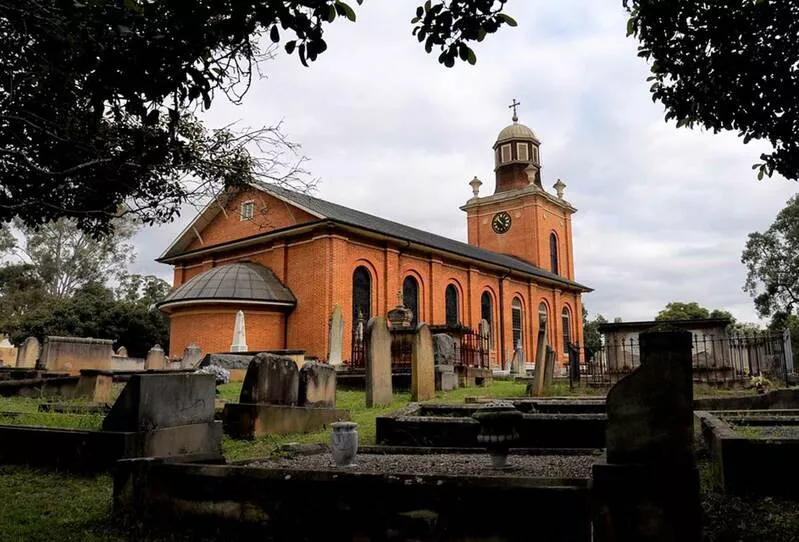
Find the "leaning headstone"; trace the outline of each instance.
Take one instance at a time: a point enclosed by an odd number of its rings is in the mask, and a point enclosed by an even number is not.
[[[116,352],[116,356],[121,357],[128,357],[128,352],[125,346],[120,346]]]
[[[36,337],[30,336],[24,342],[18,351],[16,366],[22,368],[35,368],[41,352],[41,345]]]
[[[657,542],[698,541],[701,537],[699,478],[693,454],[693,439],[692,334],[685,331],[652,331],[640,334],[641,365],[612,388],[607,396],[606,463],[595,464],[593,471],[593,499],[595,503],[594,531],[597,542],[611,542],[633,540]]]
[[[416,332],[413,338],[412,349],[411,380],[411,393],[413,401],[426,401],[435,398],[435,377],[432,335],[428,324],[422,324],[417,327]]]
[[[304,364],[299,373],[299,379],[298,402],[299,406],[308,406],[318,408],[335,408],[336,381],[336,371],[332,366],[309,361]]]
[[[343,349],[344,325],[343,312],[340,305],[336,304],[334,307],[329,319],[328,355],[328,363],[332,366],[340,366],[343,361]]]
[[[366,370],[366,407],[371,408],[377,406],[390,404],[392,399],[391,345],[392,339],[386,320],[382,317],[373,317],[367,323],[364,340],[365,346]]]
[[[454,365],[456,360],[456,342],[450,335],[441,333],[443,334],[436,334],[432,336],[434,361],[436,365]]]
[[[145,361],[145,370],[163,370],[165,367],[165,354],[163,349],[157,344],[148,351]]]
[[[240,403],[290,405],[296,405],[298,401],[299,381],[299,372],[296,364],[291,358],[267,353],[260,353],[254,357],[250,363],[244,379],[240,396]]]
[[[193,369],[197,367],[202,358],[202,348],[194,342],[185,348],[181,362],[181,369]]]

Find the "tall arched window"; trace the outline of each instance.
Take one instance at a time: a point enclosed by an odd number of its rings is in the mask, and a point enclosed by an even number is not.
[[[551,267],[551,271],[556,274],[560,273],[559,272],[558,257],[558,242],[556,234],[551,232],[550,237],[550,249]]]
[[[489,344],[493,347],[493,304],[491,295],[486,290],[481,297],[481,319],[488,321],[489,337]]]
[[[522,332],[523,318],[523,313],[521,301],[518,297],[515,297],[512,302],[512,333],[513,343],[512,347],[514,350],[518,348],[524,349]]]
[[[352,314],[352,322],[355,323],[360,315],[366,323],[371,316],[371,276],[369,270],[363,266],[358,266],[353,273],[352,294],[353,303]]]
[[[413,328],[417,326],[419,321],[419,289],[417,280],[412,276],[407,276],[403,282],[403,303],[407,308],[411,310],[413,315],[412,324]]]
[[[458,289],[452,284],[447,286],[445,293],[445,304],[446,322],[447,326],[457,326],[459,322],[459,308]]]
[[[570,312],[568,307],[564,307],[562,311],[563,344],[563,351],[566,355],[568,352],[568,346],[571,342],[571,323]]]

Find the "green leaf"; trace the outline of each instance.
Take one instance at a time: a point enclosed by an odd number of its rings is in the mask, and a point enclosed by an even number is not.
[[[636,27],[637,19],[634,15],[628,18],[628,19],[626,27],[626,36],[628,37],[634,34],[635,32]]]
[[[345,3],[341,1],[337,0],[335,4],[341,7],[344,11],[345,16],[352,22],[356,22],[356,15],[354,11],[350,6]]]
[[[335,20],[337,12],[335,5],[331,4],[328,9],[327,22],[332,22]]]
[[[270,31],[270,38],[273,43],[277,43],[279,40],[279,31],[277,25],[273,25]]]
[[[286,43],[285,48],[286,51],[289,55],[292,54],[297,44],[295,39]]]
[[[475,65],[477,60],[476,55],[473,50],[469,47],[467,61],[468,61],[470,65]]]
[[[765,173],[763,168],[761,167],[758,173],[757,178],[759,181],[763,180],[764,174]]]
[[[518,26],[518,24],[515,19],[508,15],[504,13],[500,13],[496,15],[498,16],[497,17],[506,24],[512,27],[514,27]]]

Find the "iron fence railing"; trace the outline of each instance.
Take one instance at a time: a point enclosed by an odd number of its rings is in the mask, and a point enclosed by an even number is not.
[[[787,358],[792,354],[783,333],[766,332],[746,334],[693,335],[692,354],[693,378],[695,383],[719,385],[745,381],[754,376],[763,376],[779,382],[786,383],[793,366],[792,361]],[[622,340],[606,340],[598,350],[576,345],[569,346],[569,375],[572,386],[578,383],[593,387],[609,387],[641,364],[638,338],[626,338]]]

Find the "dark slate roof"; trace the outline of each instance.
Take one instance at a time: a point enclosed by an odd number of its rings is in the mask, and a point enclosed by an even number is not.
[[[583,285],[547,271],[517,258],[484,249],[465,243],[427,232],[307,195],[270,184],[261,184],[263,189],[333,221],[369,230],[423,245],[469,258],[508,268],[521,272],[548,279],[570,287],[588,291],[592,290]]]
[[[238,300],[296,305],[296,299],[291,291],[279,281],[271,269],[257,263],[234,263],[213,268],[194,277],[174,290],[162,301],[158,304],[159,308],[178,302],[199,301],[234,301]]]

